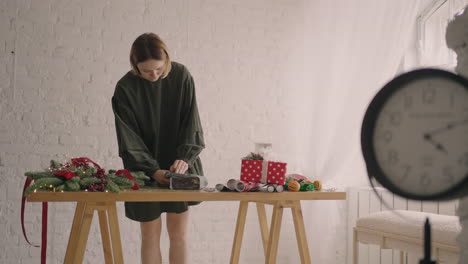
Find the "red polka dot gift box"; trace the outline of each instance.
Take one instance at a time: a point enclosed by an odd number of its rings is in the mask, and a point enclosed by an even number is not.
[[[284,185],[286,178],[286,169],[287,163],[271,161],[264,160],[260,160],[248,159],[242,159],[240,180],[250,182],[268,183],[273,184],[277,184]]]

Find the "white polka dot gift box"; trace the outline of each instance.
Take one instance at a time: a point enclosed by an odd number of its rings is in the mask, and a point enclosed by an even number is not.
[[[284,185],[286,178],[286,171],[287,163],[273,161],[263,160],[263,157],[261,155],[252,153],[252,154],[242,159],[240,180],[250,182],[255,182],[277,184]]]

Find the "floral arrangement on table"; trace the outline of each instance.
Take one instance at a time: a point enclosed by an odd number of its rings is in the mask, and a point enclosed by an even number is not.
[[[130,172],[127,170],[110,170],[107,172],[96,163],[90,159],[85,157],[73,158],[63,164],[51,159],[49,168],[44,171],[26,172],[25,175],[35,181],[25,189],[24,195],[26,196],[38,190],[44,190],[57,192],[70,191],[79,191],[81,190],[93,192],[111,192],[118,193],[125,189],[129,189],[138,190],[145,182],[151,179],[142,172]]]

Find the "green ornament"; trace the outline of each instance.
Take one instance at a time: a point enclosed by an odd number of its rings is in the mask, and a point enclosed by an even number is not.
[[[313,184],[309,183],[304,183],[306,184],[302,184],[300,188],[300,191],[313,191],[315,187]]]

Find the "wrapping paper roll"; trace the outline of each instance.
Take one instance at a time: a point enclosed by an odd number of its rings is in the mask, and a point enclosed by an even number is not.
[[[275,187],[275,191],[278,192],[283,192],[284,190],[284,186],[283,185],[275,184],[274,187]]]
[[[250,182],[238,181],[236,185],[236,186],[235,190],[239,192],[244,192],[255,191],[259,190],[260,186],[260,184],[258,183]]]
[[[217,184],[215,188],[219,191],[228,191],[247,192],[251,191],[270,192],[283,192],[284,190],[284,186],[280,184],[266,184],[262,183],[252,182],[243,181],[235,179],[229,179],[226,185],[222,184]]]
[[[229,181],[228,179],[227,186],[226,184],[227,188],[229,188],[231,190],[236,190],[236,185],[237,187],[238,182],[240,182],[240,180],[234,179],[230,179]]]
[[[259,190],[261,192],[275,192],[275,187],[271,185],[264,185],[260,187]]]
[[[233,191],[223,184],[216,184],[216,186],[215,187],[217,191],[222,192],[226,192]]]

